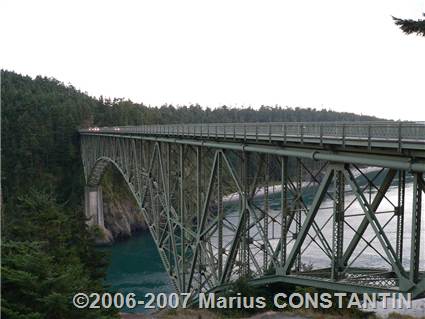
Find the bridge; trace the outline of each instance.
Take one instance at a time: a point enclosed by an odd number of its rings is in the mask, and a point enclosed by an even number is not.
[[[82,158],[86,182],[86,213],[90,223],[103,226],[102,198],[99,184],[106,167],[111,164],[122,174],[138,205],[152,235],[165,268],[177,292],[191,292],[195,298],[199,292],[220,291],[242,276],[252,285],[283,283],[346,292],[393,292],[412,293],[413,298],[425,298],[424,228],[421,231],[425,164],[425,123],[409,122],[340,122],[312,123],[250,123],[161,125],[91,128],[80,130]]]

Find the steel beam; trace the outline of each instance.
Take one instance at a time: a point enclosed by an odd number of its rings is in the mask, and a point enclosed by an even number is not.
[[[405,195],[405,175],[406,175],[404,171],[399,171],[398,174],[398,204],[395,210],[395,212],[397,219],[396,242],[396,253],[398,258],[402,263],[403,255],[403,248],[404,226],[404,213],[405,207],[404,209]]]
[[[222,278],[223,262],[223,220],[224,216],[223,207],[223,200],[222,177],[222,157],[221,151],[217,159],[217,210],[218,221],[217,225],[218,231],[218,255],[217,253],[218,259],[218,278]]]
[[[196,140],[158,137],[146,136],[140,137],[129,135],[124,135],[102,134],[91,133],[90,136],[107,136],[132,139],[137,138],[151,141],[168,142],[178,144],[185,144],[210,148],[228,149],[238,151],[244,151],[256,153],[270,154],[280,156],[285,156],[344,163],[371,166],[391,168],[392,169],[419,172],[425,172],[425,163],[424,159],[414,162],[413,158],[396,156],[397,155],[384,155],[365,153],[357,153],[346,151],[331,152],[331,151],[312,149],[305,149],[297,147],[287,146],[283,147],[279,146],[268,146],[245,143],[244,144],[228,142],[210,142],[202,140]]]
[[[421,246],[420,238],[421,232],[422,198],[422,191],[420,182],[422,179],[422,174],[418,173],[414,173],[413,186],[413,199],[412,218],[411,241],[410,266],[410,280],[415,283],[418,282],[419,270],[419,265]]]
[[[277,283],[282,283],[300,286],[311,287],[339,292],[356,293],[360,294],[367,293],[371,294],[374,293],[397,293],[399,290],[383,287],[373,287],[359,284],[344,282],[337,282],[325,279],[322,279],[306,276],[286,275],[288,276],[278,275],[273,276],[266,276],[254,279],[249,282],[252,286],[265,286]],[[215,288],[210,292],[217,292],[226,290],[230,285],[224,285]]]
[[[353,191],[356,196],[357,200],[362,208],[380,243],[397,276],[400,283],[400,287],[405,290],[411,289],[413,285],[412,282],[407,279],[406,274],[401,263],[398,259],[395,252],[382,227],[376,217],[373,213],[373,209],[369,204],[360,189],[354,177],[350,171],[344,171],[345,176]]]
[[[270,165],[270,158],[269,160],[270,155],[266,153],[265,160],[266,161],[265,168],[265,176],[263,185],[264,187],[264,216],[263,220],[264,226],[263,224],[264,229],[263,246],[263,273],[266,273],[268,269],[268,259],[269,255],[266,246],[268,244],[269,232],[269,195],[270,175],[269,177]]]
[[[334,204],[333,217],[332,250],[332,267],[331,278],[334,280],[338,280],[342,269],[343,245],[344,231],[344,220],[345,206],[344,202],[345,188],[344,171],[345,169],[343,165],[340,165],[340,168],[335,168],[335,179]]]
[[[361,239],[369,224],[369,219],[365,216],[358,227],[343,256],[342,262],[346,267],[349,260],[355,249],[358,245]],[[380,204],[385,197],[385,195],[391,185],[392,182],[397,171],[389,169],[387,173],[371,205],[371,210],[375,213]]]
[[[286,262],[282,270],[282,274],[289,274],[290,270],[294,264],[296,256],[299,252],[302,244],[313,222],[322,201],[331,182],[334,172],[332,169],[329,169],[323,179],[317,191],[312,204],[301,229],[294,244]]]
[[[287,223],[289,213],[288,212],[288,157],[281,157],[280,161],[281,163],[281,238],[278,247],[276,250],[277,252],[280,247],[280,267],[283,267],[286,262],[287,252],[287,243],[288,221]]]

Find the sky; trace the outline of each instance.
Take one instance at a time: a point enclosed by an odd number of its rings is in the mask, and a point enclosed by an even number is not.
[[[405,35],[393,22],[391,16],[419,19],[425,11],[425,1],[411,0],[300,0],[286,1],[216,0],[212,1],[196,0],[109,1],[103,0],[44,1],[0,0],[0,67],[32,76],[40,75],[54,77],[65,83],[69,83],[93,96],[118,97],[154,106],[166,104],[185,105],[198,103],[202,106],[258,107],[262,105],[323,108],[378,116],[384,118],[408,120],[425,120],[425,38],[415,35]]]

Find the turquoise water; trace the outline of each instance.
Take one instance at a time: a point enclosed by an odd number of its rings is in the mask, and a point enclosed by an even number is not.
[[[137,300],[142,300],[144,295],[149,292],[156,294],[162,292],[167,293],[172,292],[172,290],[168,276],[162,264],[154,242],[148,231],[138,234],[127,241],[119,242],[110,247],[103,248],[101,249],[110,253],[110,264],[108,270],[106,281],[110,286],[109,290],[112,292],[120,292],[125,295],[129,293],[135,293]],[[132,309],[123,308],[122,312],[146,312],[142,305]]]

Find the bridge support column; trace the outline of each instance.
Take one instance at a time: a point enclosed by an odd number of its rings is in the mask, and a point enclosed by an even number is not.
[[[89,226],[96,225],[104,227],[103,203],[103,199],[102,190],[101,186],[97,186],[93,187],[89,186],[85,186],[85,214],[88,220],[87,223]]]
[[[331,277],[332,280],[338,280],[340,276],[340,272],[342,271],[343,264],[342,260],[343,256],[343,239],[344,233],[345,195],[345,186],[344,169],[347,169],[342,165],[335,165],[334,180],[335,185],[334,194],[333,224],[332,243],[332,254]]]
[[[398,205],[395,209],[395,214],[397,218],[396,246],[396,253],[397,257],[402,263],[403,255],[403,247],[404,225],[404,219],[405,187],[405,171],[400,170],[398,173]]]
[[[287,246],[288,222],[289,209],[288,204],[288,157],[281,157],[281,229],[280,252],[281,256],[280,261],[280,266],[283,267],[286,262],[287,254]]]
[[[421,246],[420,237],[421,233],[422,197],[422,173],[414,173],[413,188],[413,200],[412,219],[411,242],[410,269],[410,280],[416,284],[419,280],[419,270],[420,250]]]
[[[296,178],[296,185],[295,196],[296,196],[294,208],[295,211],[293,212],[294,216],[294,220],[296,224],[295,227],[296,228],[295,235],[295,240],[301,232],[302,224],[302,210],[303,210],[301,202],[302,200],[302,183],[303,179],[302,172],[302,167],[300,159],[297,159],[296,166],[297,175]],[[296,257],[295,262],[295,271],[300,272],[302,264],[302,256],[301,258],[302,253],[300,249]]]

